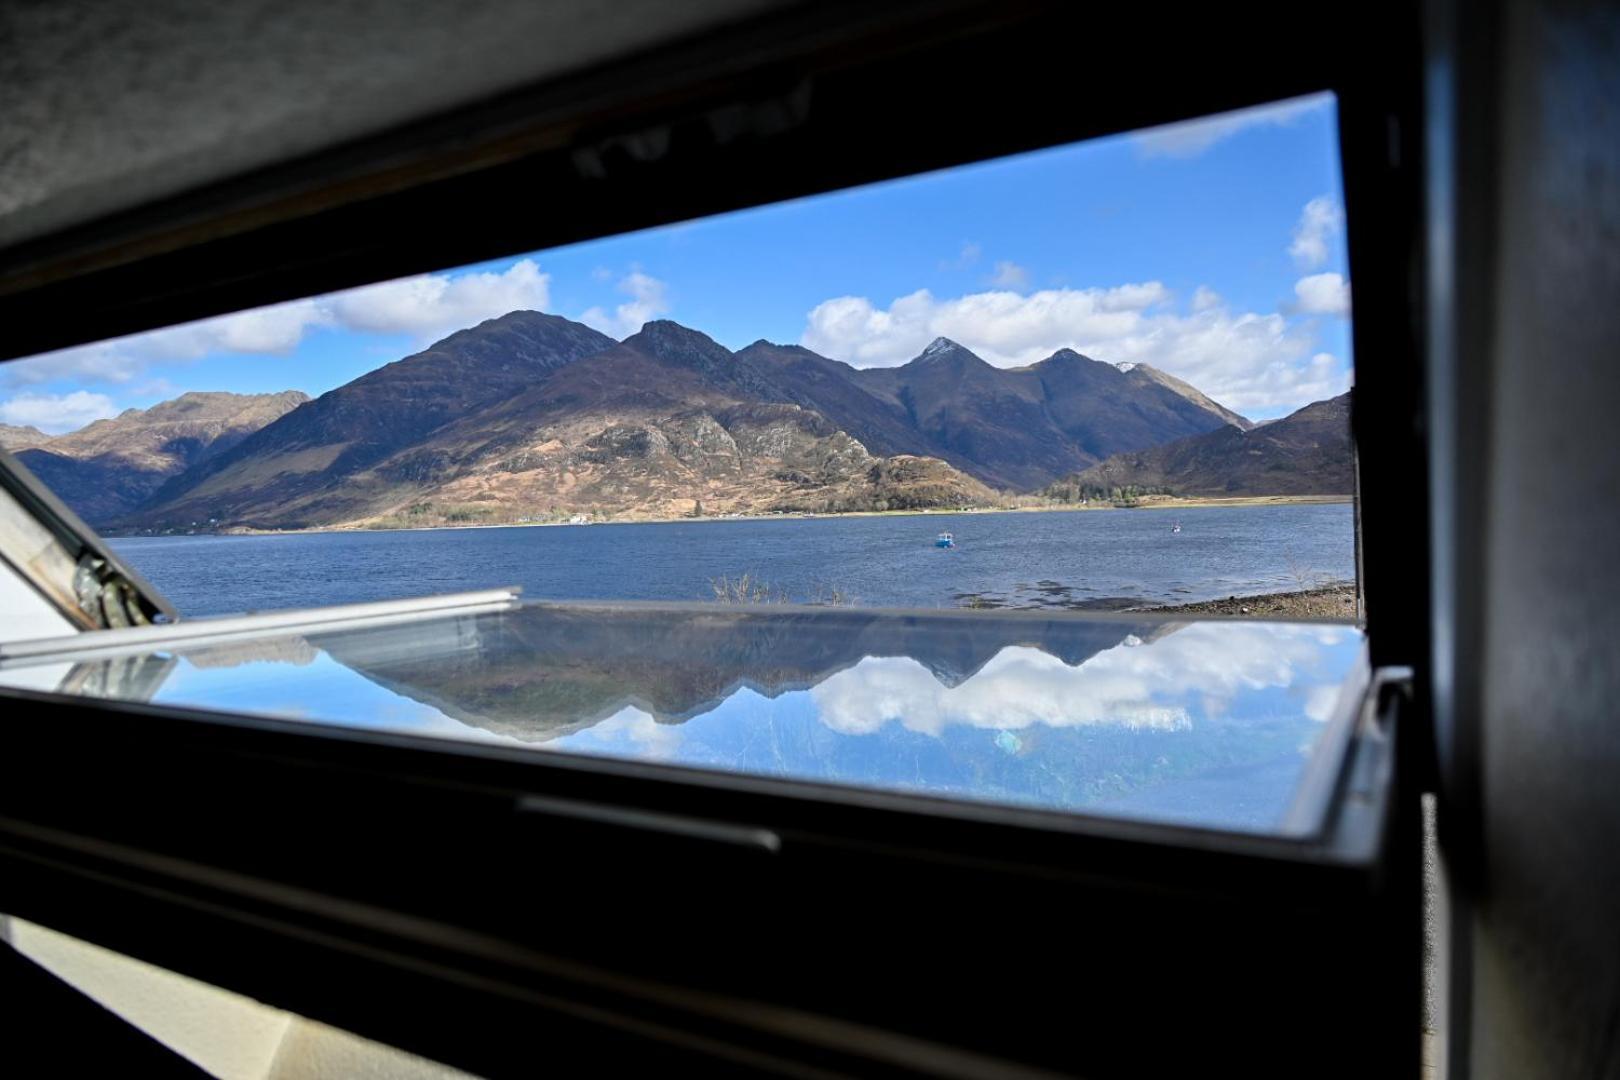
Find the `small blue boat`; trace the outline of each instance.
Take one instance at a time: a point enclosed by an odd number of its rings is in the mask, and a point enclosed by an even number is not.
[[[935,541],[935,547],[943,549],[956,547],[952,532],[941,532],[937,537]]]

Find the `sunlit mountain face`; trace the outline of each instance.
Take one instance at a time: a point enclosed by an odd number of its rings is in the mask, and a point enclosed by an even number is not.
[[[833,609],[528,605],[508,612],[84,662],[59,675],[61,688],[100,696],[133,698],[705,769],[1256,832],[1279,829],[1363,648],[1360,632],[1347,625],[1220,622],[1180,624],[1149,619],[954,612],[899,614]],[[55,679],[59,674],[25,668],[0,672],[0,681]]]

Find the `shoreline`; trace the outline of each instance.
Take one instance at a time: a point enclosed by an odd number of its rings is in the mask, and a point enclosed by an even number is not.
[[[565,521],[441,524],[404,527],[372,528],[359,523],[294,529],[256,529],[241,527],[211,530],[135,533],[101,533],[106,539],[135,539],[186,536],[284,536],[334,533],[403,533],[478,529],[591,527],[625,525],[843,519],[861,517],[923,517],[1036,513],[1159,510],[1285,505],[1319,505],[1352,503],[1351,495],[1280,495],[1268,496],[1200,497],[1149,496],[1132,506],[1062,504],[1016,507],[984,507],[965,509],[925,509],[802,514],[768,514],[641,517],[590,521],[577,525]]]
[[[1338,582],[1331,585],[1308,589],[1258,594],[1182,604],[1144,606],[1125,609],[1131,613],[1207,615],[1298,619],[1303,618],[1328,618],[1361,622],[1356,584],[1352,582]]]

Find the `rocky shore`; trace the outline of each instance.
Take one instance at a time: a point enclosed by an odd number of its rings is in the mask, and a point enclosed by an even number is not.
[[[1306,618],[1328,618],[1361,621],[1356,586],[1352,583],[1341,583],[1321,588],[1248,596],[1234,596],[1223,599],[1179,605],[1142,607],[1130,609],[1134,611],[1199,615],[1244,616],[1287,619]]]

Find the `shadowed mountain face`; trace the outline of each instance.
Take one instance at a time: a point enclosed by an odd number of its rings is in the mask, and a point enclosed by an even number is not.
[[[40,445],[18,451],[18,458],[92,526],[112,521],[146,501],[165,481],[217,456],[310,399],[299,390],[269,394],[243,395],[220,392],[188,393],[145,410],[129,409],[115,418],[99,420],[76,432],[42,440]]]
[[[936,456],[952,460],[948,452],[916,428],[904,405],[877,395],[862,386],[859,370],[796,345],[777,345],[761,340],[737,352],[736,359],[762,373],[771,386],[774,398],[815,410],[832,423],[855,436],[875,455],[907,454]],[[976,475],[972,462],[958,457],[952,463]]]
[[[1024,489],[1091,458],[1082,455],[1049,414],[1039,379],[995,368],[961,346],[942,338],[905,366],[889,369],[869,369],[857,372],[858,383],[879,398],[903,408],[916,430],[950,460],[970,462],[975,473],[1000,486]]]
[[[1065,348],[1026,368],[996,368],[954,342],[942,337],[903,367],[858,370],[798,348],[754,345],[740,353],[770,361],[789,378],[796,397],[841,417],[850,434],[911,453],[936,456],[993,486],[1027,491],[1125,449],[1139,449],[1219,428],[1237,417],[1181,382],[1179,390],[1160,380],[1133,375]]]
[[[957,344],[941,337],[908,364],[895,368],[858,370],[798,347],[757,343],[737,355],[770,371],[781,392],[793,400],[817,409],[868,445],[894,452],[935,456],[994,486],[1027,491],[1122,450],[1145,448],[1233,423],[1249,424],[1184,383],[1147,368],[1128,373],[1065,348],[1037,364],[1017,369],[999,369]]]
[[[1052,420],[1083,454],[1099,459],[1120,451],[1158,445],[1170,439],[1219,429],[1227,425],[1230,413],[1211,402],[1207,406],[1160,382],[1133,378],[1116,367],[1065,349],[1028,370],[1039,379]]]
[[[1309,405],[1284,418],[1245,431],[1231,427],[1140,452],[1116,455],[1061,482],[1069,490],[1107,490],[1131,486],[1166,490],[1175,495],[1232,496],[1257,495],[1351,495],[1354,489],[1353,462],[1350,437],[1349,394]]]

